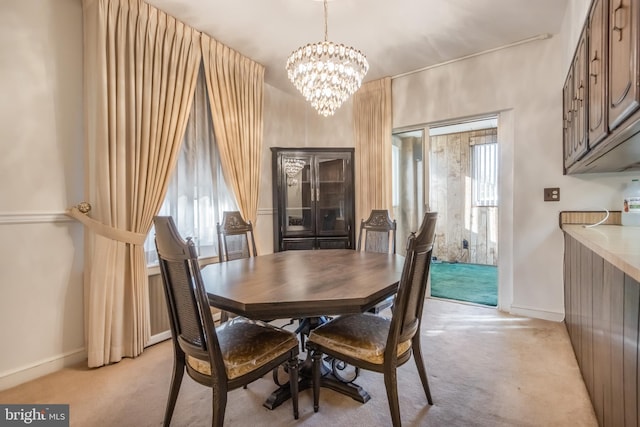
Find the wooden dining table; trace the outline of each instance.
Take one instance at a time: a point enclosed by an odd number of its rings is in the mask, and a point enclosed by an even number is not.
[[[211,305],[219,309],[257,320],[292,319],[310,319],[311,328],[323,317],[366,312],[396,293],[404,262],[404,257],[397,255],[337,249],[321,250],[287,251],[207,265],[200,270]],[[356,384],[339,380],[328,374],[323,376],[321,385],[345,394],[364,403],[369,399],[368,393]],[[288,387],[281,387],[264,404],[272,410],[289,397]],[[299,390],[312,387],[310,372],[301,372]],[[302,370],[309,371],[310,365],[308,358],[302,364]]]

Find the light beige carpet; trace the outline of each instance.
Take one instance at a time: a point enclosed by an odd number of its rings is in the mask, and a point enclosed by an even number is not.
[[[488,308],[432,299],[427,299],[422,330],[423,351],[434,402],[433,407],[427,404],[413,360],[401,367],[398,374],[401,416],[404,426],[597,426],[597,422],[576,362],[564,324],[512,316]],[[0,393],[0,403],[69,403],[71,426],[155,426],[162,425],[172,366],[171,342],[167,341],[149,348],[139,357],[101,368],[90,370],[82,366],[66,369]],[[270,375],[245,388],[230,391],[225,420],[226,426],[390,426],[390,419],[382,374],[363,371],[356,382],[368,390],[372,398],[368,403],[362,404],[328,389],[321,389],[320,412],[313,413],[311,389],[300,392],[300,419],[294,421],[290,401],[272,411],[262,407],[263,401],[274,388]],[[211,423],[210,389],[199,385],[185,375],[172,422],[172,426],[205,426]]]

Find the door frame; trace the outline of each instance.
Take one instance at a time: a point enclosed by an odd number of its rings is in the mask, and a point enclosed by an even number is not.
[[[498,119],[499,182],[498,195],[499,199],[498,216],[498,241],[499,255],[497,264],[498,270],[498,303],[496,308],[502,311],[511,312],[513,300],[513,269],[514,259],[513,254],[514,246],[513,242],[514,228],[513,220],[514,182],[514,162],[515,114],[512,108],[499,111],[476,115],[420,124],[392,128],[392,134],[423,130],[423,138],[427,135],[430,127],[439,126],[462,121],[466,121],[494,116]],[[425,189],[428,189],[429,181],[425,176]],[[427,144],[423,143],[423,150],[430,149]],[[429,159],[427,151],[424,158]],[[428,194],[425,194],[425,200],[428,200]],[[428,291],[430,295],[430,283]]]

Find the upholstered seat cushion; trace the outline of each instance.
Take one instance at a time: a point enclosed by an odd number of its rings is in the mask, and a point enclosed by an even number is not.
[[[338,317],[312,331],[309,336],[308,340],[330,350],[364,361],[375,364],[382,364],[384,360],[384,353],[391,320],[368,313],[358,314]],[[399,357],[411,349],[411,339],[398,344],[397,353]]]
[[[265,364],[269,361],[297,347],[298,341],[294,333],[260,322],[254,321],[241,317],[235,317],[216,328],[228,379],[236,378],[254,370]],[[210,363],[188,355],[187,363],[195,370],[206,375],[211,375]]]

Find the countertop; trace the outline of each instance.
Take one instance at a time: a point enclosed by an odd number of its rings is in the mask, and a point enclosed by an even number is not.
[[[564,224],[561,229],[613,265],[637,281],[640,281],[640,227],[631,226],[609,225],[603,225],[587,228],[582,225],[568,224]]]

